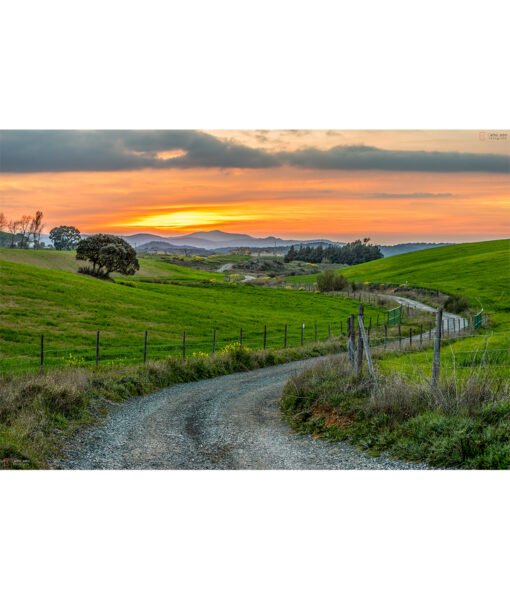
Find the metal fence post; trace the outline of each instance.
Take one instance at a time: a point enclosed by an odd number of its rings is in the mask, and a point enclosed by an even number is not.
[[[264,325],[264,332],[263,347],[264,351],[266,348],[267,330],[267,326],[265,325]]]

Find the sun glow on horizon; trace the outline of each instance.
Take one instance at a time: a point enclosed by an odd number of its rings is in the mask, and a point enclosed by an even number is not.
[[[230,215],[214,211],[192,210],[188,211],[177,211],[168,213],[160,214],[147,215],[130,222],[118,224],[118,227],[140,228],[147,227],[159,230],[178,231],[192,229],[199,229],[206,226],[218,226],[227,223],[253,219],[247,215]]]

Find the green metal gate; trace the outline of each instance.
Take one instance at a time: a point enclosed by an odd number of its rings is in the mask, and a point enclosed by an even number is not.
[[[479,329],[482,327],[483,317],[483,308],[478,314],[473,317],[473,323],[474,329]]]
[[[388,318],[387,322],[388,326],[395,325],[401,323],[402,319],[402,306],[398,306],[400,307],[388,311]]]

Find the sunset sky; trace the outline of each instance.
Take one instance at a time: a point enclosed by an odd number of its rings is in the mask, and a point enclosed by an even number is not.
[[[395,243],[413,241],[473,241],[509,237],[510,225],[510,133],[499,131],[355,131],[275,130],[217,131],[0,131],[0,209],[10,220],[43,209],[46,233],[59,224],[74,225],[84,233],[107,232],[123,234],[149,232],[167,236],[212,229],[262,236],[273,235],[293,239],[326,238],[343,242],[367,236],[377,243]]]

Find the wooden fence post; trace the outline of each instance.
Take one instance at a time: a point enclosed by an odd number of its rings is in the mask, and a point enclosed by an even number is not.
[[[442,309],[438,307],[436,315],[436,323],[434,343],[434,347],[433,362],[431,384],[433,387],[437,386],[439,378],[440,362],[441,337],[442,323]]]
[[[147,351],[147,339],[148,333],[146,329],[144,339],[144,361],[143,359],[144,364],[146,363]]]
[[[366,355],[368,367],[374,383],[376,386],[377,382],[371,358],[370,350],[368,341],[366,335],[363,322],[363,315],[358,315],[358,321],[360,334],[358,342],[359,343],[361,342],[365,350],[365,355]]]
[[[217,330],[213,329],[213,340],[212,353],[213,357],[215,355],[216,343],[216,331]]]
[[[356,372],[359,376],[362,370],[363,350],[363,346],[362,327],[364,332],[363,322],[364,312],[364,308],[363,304],[360,304],[358,314],[358,342],[357,351],[356,368]]]
[[[40,372],[43,372],[44,368],[44,334],[41,334],[40,343]]]
[[[100,336],[100,331],[98,330],[96,334],[96,351],[95,362],[97,368],[99,361],[99,356]]]
[[[264,325],[264,333],[263,348],[265,351],[266,347],[267,331],[267,327],[268,326]]]
[[[186,360],[186,333],[187,332],[183,331],[183,337],[182,348],[183,360]]]
[[[285,324],[284,333],[284,349],[286,349],[287,345],[287,324]]]

